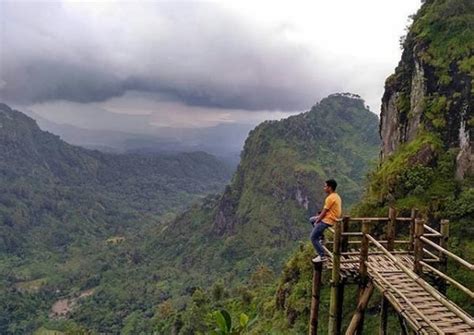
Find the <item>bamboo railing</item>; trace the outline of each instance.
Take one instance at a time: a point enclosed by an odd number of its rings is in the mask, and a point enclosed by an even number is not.
[[[427,272],[437,277],[444,286],[448,283],[473,299],[474,292],[446,274],[448,259],[452,259],[472,271],[474,266],[469,262],[447,250],[449,234],[449,220],[441,220],[439,232],[417,217],[417,210],[412,210],[410,217],[398,217],[395,209],[390,209],[387,217],[369,217],[355,218],[345,217],[327,230],[334,236],[327,244],[333,248],[323,247],[331,262],[331,297],[329,309],[329,317],[328,334],[341,334],[342,309],[345,279],[340,273],[346,268],[358,266],[359,299],[356,310],[345,334],[361,334],[364,322],[364,313],[374,289],[372,278],[384,286],[376,286],[382,293],[379,334],[387,334],[387,317],[389,304],[398,313],[402,333],[407,334],[407,326],[417,333],[429,333],[433,331],[439,334],[444,334],[443,330],[420,310],[417,306],[392,283],[379,273],[377,268],[370,262],[371,256],[386,257],[400,270],[393,273],[403,273],[449,311],[453,313],[467,325],[474,328],[474,320],[461,309],[422,278]],[[319,294],[322,267],[314,266],[312,302],[309,334],[317,334]],[[377,239],[371,233],[371,225],[375,223],[385,224],[385,239]],[[396,239],[397,231],[397,224],[408,224],[408,239]],[[403,263],[398,257],[411,257],[413,268],[407,263]],[[361,231],[349,231],[349,223],[361,226]],[[348,250],[348,245],[359,245],[359,251]],[[416,314],[421,323],[414,318],[412,313]],[[403,300],[398,302],[394,294]],[[395,251],[395,246],[404,248]],[[434,238],[439,244],[429,240]],[[412,312],[407,312],[407,305]]]

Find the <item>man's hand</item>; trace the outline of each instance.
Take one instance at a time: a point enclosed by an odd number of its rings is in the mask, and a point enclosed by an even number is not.
[[[310,223],[314,225],[314,224],[318,222],[318,220],[317,222],[318,216],[313,216],[309,218]]]

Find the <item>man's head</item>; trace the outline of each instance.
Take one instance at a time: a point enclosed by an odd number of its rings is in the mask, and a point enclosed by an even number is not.
[[[330,179],[325,182],[324,191],[329,194],[335,191],[337,187],[337,183],[334,179]]]

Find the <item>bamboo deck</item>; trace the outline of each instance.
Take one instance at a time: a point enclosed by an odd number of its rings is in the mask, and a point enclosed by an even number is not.
[[[471,320],[470,324],[454,313],[417,282],[416,282],[400,269],[394,262],[384,255],[371,255],[369,250],[368,263],[368,274],[372,281],[379,291],[383,293],[397,311],[416,332],[422,334],[474,334],[473,320],[471,316],[465,314],[465,318]],[[356,280],[359,275],[359,256],[355,255],[342,256],[340,265],[341,277],[347,280]],[[412,255],[396,255],[397,259],[406,266],[413,268],[414,259]],[[332,262],[330,257],[325,265],[328,268],[332,268]],[[458,308],[451,301],[452,308]],[[429,321],[434,326],[430,326],[427,321]]]

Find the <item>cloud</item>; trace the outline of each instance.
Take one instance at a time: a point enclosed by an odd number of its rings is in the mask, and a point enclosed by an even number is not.
[[[163,127],[196,128],[235,123],[255,124],[265,119],[275,119],[306,110],[322,98],[334,92],[353,92],[361,95],[374,112],[378,113],[385,78],[391,74],[400,57],[398,38],[403,34],[407,16],[415,12],[420,4],[419,0],[379,1],[370,0],[350,1],[343,0],[282,2],[268,1],[127,1],[99,0],[91,2],[69,0],[55,1],[7,1],[0,1],[0,101],[12,104],[19,109],[28,109],[58,123],[67,123],[90,129],[104,129],[153,134]]]
[[[48,2],[22,3],[2,2],[3,24],[1,34],[3,49],[1,63],[1,79],[4,84],[0,91],[3,99],[19,103],[38,103],[57,100],[64,100],[81,103],[105,101],[110,98],[120,96],[129,90],[167,94],[191,106],[253,110],[293,110],[307,108],[320,98],[338,89],[340,85],[334,80],[316,54],[304,46],[285,37],[285,26],[261,26],[253,21],[246,20],[227,9],[214,3],[169,2],[119,3],[96,3],[92,6],[74,2],[52,3]]]

